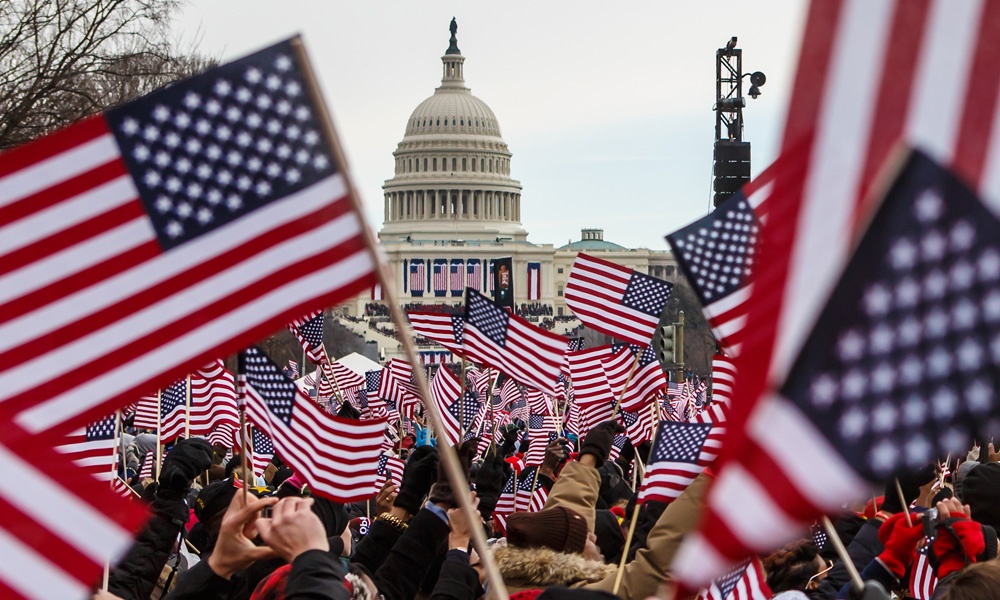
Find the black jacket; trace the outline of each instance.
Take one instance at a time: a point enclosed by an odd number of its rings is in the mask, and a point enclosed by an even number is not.
[[[343,584],[343,571],[336,556],[330,553],[319,550],[310,550],[299,555],[292,564],[285,590],[285,600],[348,600],[351,596]],[[226,600],[234,583],[218,576],[209,567],[207,561],[203,561],[182,575],[173,591],[164,600]]]
[[[162,571],[175,547],[175,543],[182,528],[188,522],[189,512],[185,500],[165,500],[157,497],[150,505],[152,516],[140,531],[132,547],[110,574],[108,591],[126,600],[147,600],[155,588]]]
[[[436,584],[431,594],[431,600],[474,600],[483,595],[477,571],[470,566],[468,553],[461,550],[454,549],[447,552],[445,560],[442,565]]]
[[[406,531],[400,531],[385,521],[375,520],[368,534],[357,547],[352,561],[360,564],[373,574],[373,579],[381,594],[388,600],[411,600],[434,565],[438,556],[444,553],[450,528],[444,521],[425,507],[412,518]]]

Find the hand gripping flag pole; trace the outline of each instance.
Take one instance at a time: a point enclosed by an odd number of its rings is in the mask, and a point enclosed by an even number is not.
[[[401,340],[406,360],[413,365],[420,365],[419,358],[413,343],[413,335],[405,316],[400,308],[394,282],[372,232],[366,222],[362,205],[350,177],[346,177],[345,182],[350,200],[362,224],[362,236],[366,245],[378,263],[377,274],[382,286],[394,325],[402,335]],[[294,39],[292,46],[300,60],[309,92],[314,98],[323,132],[338,164],[347,172],[347,162],[333,128],[310,64],[306,58],[305,51],[300,39]],[[488,546],[482,527],[472,527],[471,532],[474,545],[484,565],[491,593],[498,599],[508,598],[508,594],[494,557]],[[464,475],[454,448],[447,444],[439,444],[438,449],[452,487],[457,490],[469,490],[469,484]],[[441,414],[431,395],[429,384],[423,369],[413,369],[416,385],[435,431],[443,432]],[[469,495],[460,493],[455,496],[470,523],[479,523],[481,518],[470,502]]]

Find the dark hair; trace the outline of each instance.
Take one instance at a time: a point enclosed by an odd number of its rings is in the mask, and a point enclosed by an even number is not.
[[[939,600],[1000,600],[1000,563],[994,560],[970,565],[956,574],[945,588]]]
[[[780,549],[763,559],[763,566],[766,573],[766,582],[774,594],[789,590],[804,590],[810,578],[817,574],[816,558],[819,551],[812,540],[802,539],[791,543]]]

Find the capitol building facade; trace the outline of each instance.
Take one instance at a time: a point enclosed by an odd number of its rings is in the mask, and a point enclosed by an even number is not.
[[[500,257],[511,257],[516,307],[531,306],[531,320],[538,320],[538,310],[563,324],[555,330],[560,333],[578,326],[562,295],[576,254],[582,251],[661,279],[674,280],[677,266],[669,250],[632,249],[604,240],[602,229],[583,229],[580,240],[560,247],[530,242],[521,218],[522,185],[512,177],[512,153],[503,138],[496,115],[486,103],[474,96],[464,82],[464,58],[458,47],[453,20],[450,44],[442,59],[443,71],[441,85],[413,110],[394,154],[394,175],[384,183],[384,224],[378,235],[396,278],[395,284],[402,304],[462,304],[466,286],[491,294],[493,262]],[[368,304],[381,299],[378,289],[345,307],[351,316],[362,317]],[[569,211],[573,203],[564,199],[547,199],[543,201],[565,201]]]

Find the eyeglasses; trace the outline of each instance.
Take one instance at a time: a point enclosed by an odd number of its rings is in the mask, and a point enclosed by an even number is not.
[[[832,560],[825,560],[826,568],[818,572],[807,580],[806,589],[814,589],[819,584],[829,571],[833,568],[834,564]]]

